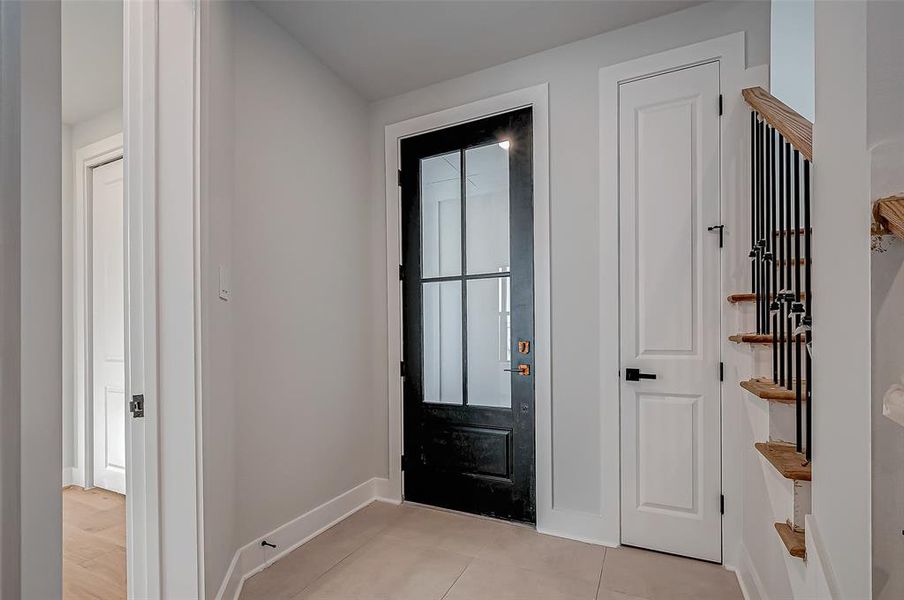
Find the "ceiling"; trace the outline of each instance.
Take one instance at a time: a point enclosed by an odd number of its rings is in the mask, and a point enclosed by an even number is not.
[[[702,2],[677,0],[494,0],[421,0],[416,2],[400,0],[331,0],[308,1],[258,0],[257,5],[285,28],[306,48],[367,99],[375,100],[393,96],[581,39],[681,10]]]
[[[62,119],[64,123],[73,124],[93,117],[122,105],[122,42],[123,16],[121,0],[63,0],[62,6]]]

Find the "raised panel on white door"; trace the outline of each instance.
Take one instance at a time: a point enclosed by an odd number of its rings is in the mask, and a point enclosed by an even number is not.
[[[697,261],[693,233],[698,218],[695,153],[693,146],[696,140],[695,117],[700,97],[690,97],[671,102],[636,108],[636,180],[635,221],[637,292],[638,302],[636,352],[638,356],[662,354],[694,354],[698,347]]]
[[[125,394],[122,388],[107,386],[105,390],[105,409],[104,414],[107,443],[105,449],[105,466],[109,469],[118,469],[124,472],[125,468],[125,441],[123,424],[125,420]]]
[[[636,434],[637,462],[637,507],[641,510],[695,515],[699,513],[699,438],[700,426],[699,397],[637,393],[638,413]]]

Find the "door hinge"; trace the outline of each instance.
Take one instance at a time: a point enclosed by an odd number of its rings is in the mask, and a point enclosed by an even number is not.
[[[719,116],[723,116],[723,95],[721,94],[719,95],[718,104]]]
[[[403,265],[399,265],[399,279],[400,281],[404,281],[404,274]]]
[[[398,170],[397,179],[397,184],[400,188],[402,185],[402,170],[400,169]]]
[[[719,381],[722,382],[724,381],[724,362],[720,361],[719,366]]]
[[[406,462],[405,455],[401,455],[400,460],[401,470],[404,471],[405,471],[406,466]]]
[[[400,361],[400,377],[405,377],[406,375],[406,366],[404,361]]]
[[[144,418],[144,398],[143,394],[138,394],[133,396],[129,404],[129,410],[131,413],[133,418]]]
[[[725,497],[723,493],[720,497],[720,514],[724,515],[725,513]]]

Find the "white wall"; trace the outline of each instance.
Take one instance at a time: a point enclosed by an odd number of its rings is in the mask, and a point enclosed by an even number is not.
[[[870,586],[870,412],[870,324],[869,177],[867,142],[867,85],[866,2],[816,2],[815,15],[816,73],[816,115],[814,133],[813,255],[817,258],[812,265],[814,337],[813,362],[813,462],[812,513],[824,540],[823,566],[827,560],[837,579],[839,598],[868,598]]]
[[[60,156],[60,4],[49,3],[0,3],[0,282],[0,439],[0,595],[4,598],[57,598],[61,596],[62,538],[60,478],[62,432],[60,410],[62,384],[60,200],[61,174],[60,163],[47,157]]]
[[[201,128],[208,145],[206,174],[202,165],[202,278],[205,564],[208,596],[215,594],[234,552],[241,546],[372,478],[376,474],[373,373],[371,369],[374,321],[385,317],[372,306],[370,292],[369,165],[367,104],[252,3],[209,3],[208,38],[202,21],[202,58],[208,66],[201,93],[209,122]],[[231,296],[228,302],[216,298],[218,265],[231,270]]]
[[[0,598],[14,598],[19,595],[20,490],[19,480],[20,464],[20,434],[19,425],[20,403],[20,250],[19,121],[18,52],[19,4],[0,2],[0,280],[3,284],[0,288],[0,513],[3,517],[0,521]]]
[[[62,306],[60,169],[61,143],[60,4],[51,2],[28,2],[21,6],[21,157],[20,170],[21,214],[21,410],[20,414],[21,450],[20,492],[21,496],[21,598],[57,598],[61,596],[61,548],[62,526],[60,485],[62,432],[60,402],[62,390]]]
[[[901,314],[904,303],[904,241],[894,238],[885,241],[886,253],[872,255],[871,281],[872,303],[872,451],[872,575],[873,597],[877,600],[894,600],[904,597],[904,546],[901,541],[904,518],[904,427],[882,415],[882,399],[893,384],[901,385],[904,374],[904,319]]]
[[[814,44],[814,0],[771,0],[771,54],[770,93],[782,101],[812,122],[814,118],[815,85]]]
[[[75,349],[74,326],[74,259],[73,255],[74,243],[74,155],[72,147],[72,127],[62,123],[61,134],[61,159],[62,187],[61,192],[62,244],[62,304],[63,308],[62,323],[62,449],[63,486],[71,483],[72,471],[76,465],[75,392]]]
[[[76,198],[74,174],[76,152],[81,148],[122,131],[122,109],[118,108],[72,125],[63,124],[62,129],[62,258],[63,278],[62,282],[63,298],[63,349],[62,440],[63,450],[62,455],[64,472],[75,467],[77,462],[76,452],[75,387],[76,383],[75,362],[75,329],[74,274],[75,270],[74,241],[75,224],[73,220]]]
[[[232,214],[234,198],[234,128],[233,42],[232,9],[227,2],[206,2],[201,13],[201,140],[201,260],[201,311],[203,434],[204,468],[203,472],[206,596],[211,599],[217,592],[240,541],[237,536],[236,493],[237,456],[236,451],[236,411],[234,390],[232,304],[218,297],[218,265],[232,266]]]
[[[603,66],[739,31],[747,31],[748,64],[758,65],[769,62],[769,7],[767,3],[736,3],[710,3],[613,32],[607,33],[373,104],[371,124],[372,178],[372,255],[375,259],[371,283],[379,314],[386,314],[385,268],[379,262],[385,260],[384,129],[388,124],[543,82],[549,82],[550,134],[553,373],[553,490],[556,508],[571,513],[606,514],[602,502],[599,376],[600,344],[618,342],[598,339],[592,332],[599,332],[598,263],[598,71]],[[387,331],[382,326],[373,342],[372,353],[376,381],[374,401],[379,423],[387,423],[387,365],[398,358],[386,356]],[[387,475],[387,434],[385,426],[378,441],[379,475]]]
[[[372,399],[375,393],[369,369],[373,322],[380,313],[371,307],[368,194],[368,125],[366,104],[268,17],[250,5],[235,4],[235,200],[233,208],[232,298],[235,340],[234,377],[237,406],[237,505],[239,541],[244,543],[373,477]]]
[[[892,385],[901,383],[904,376],[904,327],[904,241],[890,236],[882,242],[886,252],[872,254],[872,385],[873,481],[872,485],[873,599],[890,600],[904,597],[904,546],[901,542],[901,530],[904,525],[904,426],[882,416],[882,399]],[[871,200],[904,192],[904,53],[904,2],[870,2],[867,11],[867,62],[868,143],[871,150]]]

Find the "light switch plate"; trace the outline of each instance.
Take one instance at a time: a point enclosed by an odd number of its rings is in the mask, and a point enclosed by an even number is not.
[[[218,275],[219,289],[218,294],[219,298],[225,301],[229,301],[230,289],[230,280],[228,267],[221,265],[219,266]]]

